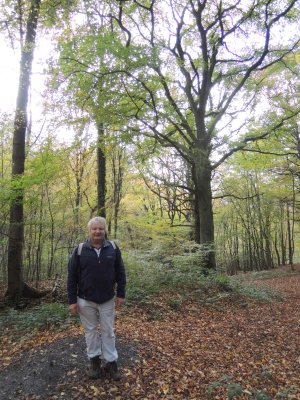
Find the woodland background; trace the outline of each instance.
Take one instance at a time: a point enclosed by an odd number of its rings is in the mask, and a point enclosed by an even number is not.
[[[271,269],[281,265],[292,265],[299,260],[299,190],[300,178],[299,75],[299,8],[296,1],[162,1],[15,1],[1,0],[1,35],[20,55],[20,77],[16,113],[0,115],[0,282],[13,286],[14,280],[38,283],[46,279],[65,278],[68,259],[75,246],[86,238],[86,222],[96,214],[107,216],[109,237],[118,241],[132,277],[140,267],[147,275],[177,271],[193,281],[198,272],[207,268],[221,274]],[[43,50],[43,74],[46,84],[39,110],[33,107],[35,93],[32,89],[34,53]],[[15,237],[13,227],[21,228]]]
[[[0,115],[0,398],[25,400],[90,399],[242,399],[263,400],[300,398],[299,299],[300,218],[299,29],[300,12],[298,0],[8,0],[0,0],[0,38],[19,55],[20,68],[15,110]],[[116,239],[122,251],[128,278],[126,304],[117,314],[116,328],[123,379],[118,384],[106,379],[89,382],[84,371],[85,358],[83,333],[77,321],[68,314],[65,284],[68,259],[75,247],[87,237],[87,220],[96,215],[107,216],[110,239]]]

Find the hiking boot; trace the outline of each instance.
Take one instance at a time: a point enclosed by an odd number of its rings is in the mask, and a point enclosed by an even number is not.
[[[90,365],[86,372],[88,377],[91,379],[96,379],[100,377],[101,369],[101,361],[99,357],[100,356],[97,356],[90,359]]]
[[[118,370],[117,362],[115,361],[111,362],[108,362],[105,366],[105,370],[110,376],[114,381],[118,381],[121,380],[121,376]]]

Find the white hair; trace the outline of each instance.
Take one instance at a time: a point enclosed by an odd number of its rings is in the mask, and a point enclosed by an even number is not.
[[[106,219],[103,217],[97,216],[93,218],[88,222],[88,229],[90,232],[92,225],[97,224],[99,224],[104,225],[105,229],[106,233],[107,232],[107,228]]]

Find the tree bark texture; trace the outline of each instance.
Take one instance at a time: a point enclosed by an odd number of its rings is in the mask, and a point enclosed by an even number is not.
[[[113,215],[114,223],[114,238],[117,239],[118,219],[120,207],[120,204],[122,196],[123,173],[122,161],[123,159],[123,154],[122,150],[117,150],[115,154],[112,155],[112,164],[113,186],[113,199],[114,217]]]
[[[25,288],[22,275],[22,256],[24,237],[24,217],[23,212],[24,190],[21,183],[21,179],[24,173],[25,165],[25,151],[27,120],[27,108],[33,57],[40,6],[40,0],[32,0],[26,28],[26,34],[25,43],[22,49],[21,54],[19,82],[14,123],[12,159],[12,196],[10,208],[10,221],[8,251],[8,280],[7,297],[15,299],[21,296]]]
[[[193,179],[195,187],[195,217],[198,218],[195,222],[195,236],[196,242],[200,243],[203,247],[204,253],[204,267],[210,269],[216,268],[214,245],[214,229],[213,210],[211,184],[211,170],[208,157],[203,156],[203,151],[199,149],[194,152]]]
[[[106,208],[105,204],[106,196],[106,157],[103,149],[104,143],[104,128],[103,123],[97,123],[98,135],[97,159],[97,175],[98,179],[97,186],[97,207],[98,215],[103,216],[101,217],[106,217]]]

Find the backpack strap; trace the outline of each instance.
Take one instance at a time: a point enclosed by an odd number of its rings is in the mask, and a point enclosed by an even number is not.
[[[111,240],[108,240],[108,241],[113,247],[115,251],[117,247],[115,241]]]
[[[80,256],[82,251],[83,245],[85,243],[81,242],[83,243],[79,243],[77,251],[78,256]],[[108,241],[113,247],[115,251],[117,247],[115,241],[111,240],[108,240]]]
[[[82,251],[82,248],[84,243],[82,242],[83,243],[79,243],[77,251],[78,256],[80,256]]]

